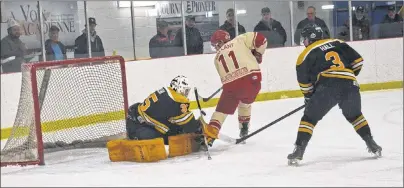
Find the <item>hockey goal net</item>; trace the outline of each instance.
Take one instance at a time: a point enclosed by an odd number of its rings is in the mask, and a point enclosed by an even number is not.
[[[125,119],[128,107],[126,86],[125,63],[121,56],[112,56],[108,57],[75,59],[68,60],[30,63],[22,65],[22,78],[20,98],[16,117],[7,140],[1,151],[1,166],[14,165],[45,165],[44,153],[48,152],[87,147],[105,147],[107,140],[125,137]]]

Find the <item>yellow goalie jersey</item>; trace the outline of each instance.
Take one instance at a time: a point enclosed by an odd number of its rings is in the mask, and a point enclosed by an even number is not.
[[[223,45],[217,52],[215,59],[215,65],[223,85],[233,82],[241,78],[248,76],[257,76],[258,81],[261,81],[261,73],[259,65],[262,60],[262,56],[264,53],[267,46],[267,41],[265,37],[261,34],[257,32],[248,32],[238,36],[232,40]]]

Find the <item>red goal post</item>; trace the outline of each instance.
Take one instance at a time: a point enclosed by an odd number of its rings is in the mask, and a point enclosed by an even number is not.
[[[106,57],[85,58],[56,61],[27,63],[22,65],[22,77],[20,97],[16,117],[4,147],[2,139],[1,166],[16,165],[45,165],[44,153],[70,149],[94,147],[105,147],[107,140],[126,137],[125,130],[125,118],[127,114],[128,104],[125,62],[121,56],[110,56]]]

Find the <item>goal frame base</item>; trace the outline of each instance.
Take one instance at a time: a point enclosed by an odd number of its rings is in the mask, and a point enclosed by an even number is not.
[[[12,166],[45,165],[44,152],[44,145],[42,135],[41,109],[39,99],[38,100],[39,92],[36,71],[39,69],[49,70],[70,67],[91,65],[104,64],[108,64],[108,61],[113,62],[120,64],[121,71],[122,87],[124,103],[124,112],[126,117],[128,113],[128,102],[127,89],[126,76],[125,61],[122,56],[106,56],[104,57],[86,58],[82,58],[62,60],[39,62],[35,62],[25,63],[21,65],[29,68],[30,73],[30,77],[32,89],[32,93],[34,112],[34,125],[36,129],[35,134],[37,140],[36,145],[38,153],[38,159],[36,160],[16,162],[0,162],[0,167]],[[115,62],[119,60],[119,63]]]
[[[33,161],[17,162],[2,162],[1,165],[0,163],[1,167],[12,166],[25,166],[40,165],[42,166],[46,164],[45,163],[40,161],[41,160],[36,160],[38,161]]]

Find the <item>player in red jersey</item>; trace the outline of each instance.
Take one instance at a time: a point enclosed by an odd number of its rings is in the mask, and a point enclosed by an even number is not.
[[[267,46],[267,41],[264,35],[257,32],[248,32],[238,36],[231,41],[229,33],[223,30],[218,30],[211,36],[211,45],[215,48],[217,52],[214,63],[223,85],[223,90],[218,103],[216,110],[213,114],[209,123],[204,126],[204,133],[210,146],[212,146],[214,140],[218,138],[219,131],[227,116],[234,114],[235,110],[238,109],[238,116],[240,132],[240,137],[247,135],[250,126],[251,108],[251,104],[253,103],[261,88],[261,79],[262,81],[261,71],[259,65],[262,61],[262,56],[264,53]]]

